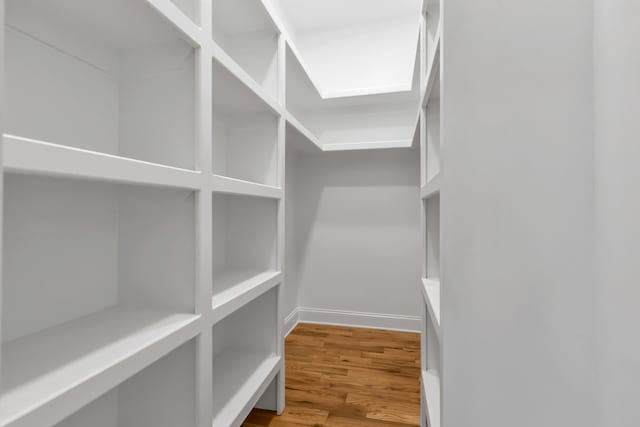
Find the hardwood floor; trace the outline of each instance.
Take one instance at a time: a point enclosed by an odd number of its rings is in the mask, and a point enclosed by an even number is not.
[[[310,426],[359,427],[399,427],[418,426],[420,415],[420,334],[307,324],[299,324],[286,339],[286,409],[280,417],[269,411],[254,410],[244,423],[243,427],[306,427]]]

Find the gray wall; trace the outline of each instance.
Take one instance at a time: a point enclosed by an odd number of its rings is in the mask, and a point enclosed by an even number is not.
[[[601,426],[597,421],[595,337],[594,200],[592,69],[592,7],[583,0],[489,0],[481,2],[446,0],[444,9],[443,62],[443,193],[442,197],[443,253],[442,327],[443,331],[443,425],[447,427],[489,426],[496,427],[534,427]]]

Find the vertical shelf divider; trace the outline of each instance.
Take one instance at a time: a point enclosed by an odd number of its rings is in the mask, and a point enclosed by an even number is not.
[[[196,74],[199,90],[196,96],[196,154],[196,168],[200,169],[202,178],[201,189],[197,196],[196,215],[197,269],[196,310],[207,320],[196,342],[196,389],[197,419],[198,427],[210,427],[213,416],[213,386],[212,345],[213,335],[209,320],[212,315],[212,282],[213,278],[212,263],[212,197],[211,178],[212,174],[213,110],[213,54],[210,41],[213,35],[212,24],[212,3],[208,1],[200,1],[199,17],[201,28],[201,46],[196,65]]]

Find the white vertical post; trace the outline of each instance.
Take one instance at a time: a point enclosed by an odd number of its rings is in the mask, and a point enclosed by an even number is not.
[[[278,204],[277,217],[277,268],[282,274],[282,282],[279,287],[278,292],[278,301],[277,316],[278,320],[277,331],[277,343],[278,353],[282,360],[281,369],[277,378],[277,413],[281,415],[285,406],[285,379],[284,360],[285,356],[284,341],[284,290],[286,285],[285,266],[285,180],[286,142],[286,122],[285,118],[282,114],[278,119],[278,178],[279,186],[283,189],[281,198]],[[286,42],[285,37],[281,32],[278,39],[278,101],[283,107],[286,103]]]
[[[2,281],[2,268],[3,252],[2,248],[3,234],[3,218],[2,214],[3,210],[3,176],[4,174],[2,158],[3,134],[3,121],[4,117],[3,104],[0,104],[0,358],[2,354]],[[3,94],[4,78],[3,72],[4,68],[4,0],[0,0],[0,100],[3,100],[4,92]],[[2,368],[0,363],[0,385],[2,382]]]
[[[197,414],[199,427],[210,427],[213,418],[212,407],[213,399],[212,356],[212,329],[209,321],[212,309],[212,197],[211,183],[212,167],[212,128],[213,88],[211,40],[212,36],[212,2],[201,0],[199,14],[202,31],[201,47],[197,56],[196,124],[197,128],[196,166],[201,172],[201,189],[197,196],[196,222],[197,268],[196,311],[206,319],[197,342],[196,378],[197,384]]]

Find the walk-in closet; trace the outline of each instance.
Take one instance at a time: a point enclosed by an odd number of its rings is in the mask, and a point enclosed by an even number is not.
[[[0,296],[0,427],[557,427],[635,427],[633,389],[640,371],[634,337],[637,266],[639,200],[631,190],[640,180],[636,168],[640,61],[637,5],[623,0],[490,1],[437,0],[0,0],[1,265]]]

